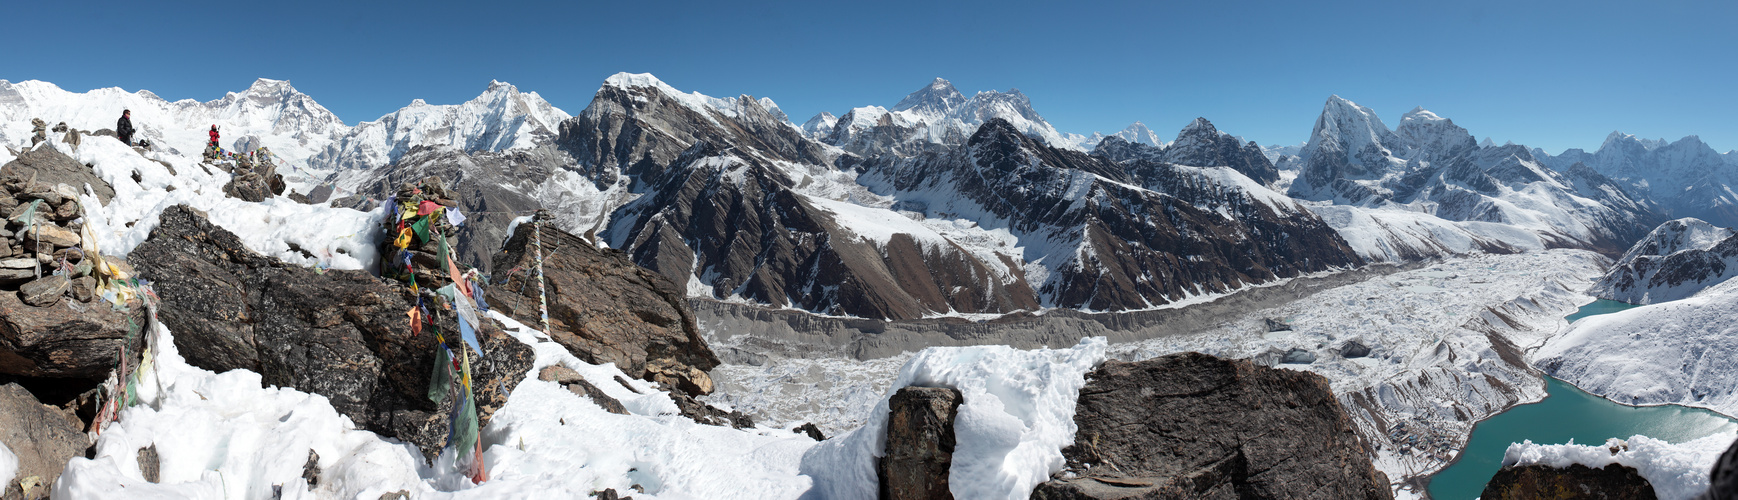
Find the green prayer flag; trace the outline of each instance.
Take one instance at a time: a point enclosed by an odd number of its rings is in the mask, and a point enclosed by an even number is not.
[[[437,404],[443,403],[447,398],[452,383],[451,364],[451,359],[449,350],[443,346],[437,346],[435,364],[429,384],[428,396],[431,401]]]

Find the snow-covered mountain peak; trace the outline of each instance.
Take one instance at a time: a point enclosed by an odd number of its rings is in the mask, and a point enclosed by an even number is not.
[[[1402,120],[1402,124],[1411,121],[1433,122],[1447,120],[1432,112],[1427,110],[1421,106],[1417,106],[1412,110],[1403,115]]]
[[[1160,137],[1141,121],[1136,121],[1118,133],[1113,135],[1132,143],[1137,143],[1157,147],[1163,147],[1167,144],[1158,138]],[[1098,136],[1095,132],[1095,136],[1102,140],[1102,136]]]
[[[921,114],[938,116],[948,114],[966,102],[966,98],[948,81],[938,77],[925,87],[906,96],[893,107],[892,111],[900,111],[913,110]]]
[[[823,138],[830,134],[835,126],[839,119],[835,116],[828,112],[822,111],[799,126],[808,137],[818,139]]]
[[[1198,117],[1180,131],[1179,136],[1198,134],[1217,134],[1216,128],[1204,117]]]
[[[449,146],[466,151],[498,151],[533,147],[554,138],[560,122],[571,116],[550,104],[535,92],[522,92],[509,83],[491,80],[484,92],[465,103],[453,105],[432,105],[421,99],[415,99],[407,106],[373,121],[359,123],[350,134],[330,146],[311,161],[318,168],[368,168],[389,165],[415,146]]]
[[[115,87],[96,89],[85,92],[69,92],[47,82],[27,81],[14,84],[0,81],[0,143],[22,144],[31,136],[29,119],[40,118],[50,123],[64,122],[73,128],[91,131],[114,128],[122,110],[130,110],[139,139],[148,140],[167,153],[196,154],[206,144],[209,127],[215,124],[222,130],[222,144],[233,149],[246,149],[238,146],[267,145],[278,155],[293,164],[312,156],[351,130],[338,117],[306,95],[296,90],[286,80],[257,79],[244,91],[227,93],[221,98],[204,102],[188,99],[170,102],[148,91],[129,92]]]

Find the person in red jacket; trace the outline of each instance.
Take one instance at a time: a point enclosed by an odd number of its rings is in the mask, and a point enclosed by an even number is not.
[[[219,147],[219,130],[217,125],[213,124],[208,134],[210,139],[208,147],[215,150]]]

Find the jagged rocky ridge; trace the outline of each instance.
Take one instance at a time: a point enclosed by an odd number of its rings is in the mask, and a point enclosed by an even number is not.
[[[1643,305],[1664,302],[1686,298],[1738,275],[1738,234],[1727,228],[1716,227],[1698,219],[1686,218],[1665,222],[1637,242],[1611,268],[1609,272],[1595,283],[1588,293],[1601,298]]]
[[[1613,131],[1593,154],[1577,148],[1567,150],[1554,157],[1534,149],[1534,154],[1554,169],[1566,170],[1577,164],[1583,164],[1608,177],[1619,181],[1626,189],[1655,201],[1664,213],[1673,218],[1694,217],[1725,227],[1738,226],[1738,195],[1733,194],[1734,187],[1738,187],[1738,156],[1731,152],[1721,154],[1693,135],[1669,143],[1663,139],[1647,140]]]
[[[1662,219],[1651,201],[1590,168],[1569,167],[1563,172],[1552,170],[1523,145],[1479,146],[1468,131],[1420,107],[1406,114],[1398,128],[1390,130],[1373,111],[1335,95],[1328,100],[1308,142],[1300,153],[1303,167],[1288,191],[1292,197],[1371,207],[1402,205],[1453,221],[1475,221],[1511,225],[1536,234],[1549,247],[1591,248],[1614,256]]]
[[[1210,281],[1148,273],[1147,264],[1120,263],[1106,267],[1141,284],[1134,294],[1119,289],[1094,305],[1060,283],[1099,255],[1074,255],[1087,247],[1030,236],[988,204],[962,212],[929,208],[946,194],[889,190],[885,179],[863,179],[873,166],[918,162],[929,156],[958,156],[985,123],[999,119],[1023,136],[1056,150],[1079,150],[1084,138],[1057,134],[1017,91],[965,95],[940,78],[889,108],[865,107],[839,118],[824,113],[799,127],[765,97],[715,98],[677,90],[649,75],[618,74],[604,83],[585,111],[571,118],[534,94],[497,81],[472,102],[444,107],[416,103],[386,117],[352,127],[311,118],[329,115],[284,82],[262,80],[247,92],[224,99],[226,127],[251,130],[321,123],[329,140],[302,134],[283,156],[303,156],[324,167],[347,166],[309,196],[324,202],[336,186],[340,205],[367,208],[401,181],[436,174],[467,195],[460,212],[474,215],[459,239],[461,260],[491,271],[489,255],[513,218],[540,206],[551,210],[563,231],[595,235],[674,280],[687,294],[829,313],[884,318],[1007,312],[1048,306],[1116,310],[1151,308],[1190,295],[1219,292],[1273,279],[1245,263],[1233,263],[1241,277],[1210,270]],[[1658,220],[1653,206],[1632,183],[1610,179],[1592,167],[1542,168],[1552,160],[1519,146],[1481,146],[1452,122],[1417,108],[1390,131],[1367,109],[1336,97],[1328,103],[1310,143],[1281,162],[1302,167],[1296,183],[1285,183],[1267,151],[1197,120],[1166,145],[1142,126],[1119,133],[1143,145],[1113,137],[1094,142],[1097,154],[1122,162],[1122,174],[1092,171],[1093,175],[1147,189],[1201,182],[1164,179],[1180,171],[1206,175],[1224,193],[1241,191],[1258,206],[1288,203],[1254,187],[1289,187],[1291,194],[1429,219],[1423,227],[1403,217],[1377,217],[1378,231],[1405,233],[1372,245],[1344,237],[1365,259],[1414,259],[1465,251],[1508,251],[1561,246],[1594,248],[1614,255]],[[47,92],[28,82],[11,85],[19,109],[52,110],[74,97],[145,103],[143,94]],[[1341,207],[1308,206],[1337,232],[1362,223],[1371,214]],[[276,143],[289,135],[248,133],[232,140],[238,146]],[[1443,237],[1440,218],[1480,226]],[[137,120],[176,123],[194,115],[166,113]],[[1209,259],[1183,250],[1159,248],[1176,259]],[[1295,265],[1316,270],[1342,266],[1313,260]],[[1238,171],[1253,184],[1217,173],[1219,166]],[[1472,239],[1474,244],[1435,243],[1438,238]],[[928,278],[913,275],[919,267],[940,270]],[[852,300],[870,304],[856,309],[836,306]],[[1071,221],[1044,220],[1044,224],[1065,228]],[[1219,235],[1194,233],[1202,244]],[[1520,243],[1503,235],[1527,233]],[[1229,206],[1209,201],[1209,212]]]

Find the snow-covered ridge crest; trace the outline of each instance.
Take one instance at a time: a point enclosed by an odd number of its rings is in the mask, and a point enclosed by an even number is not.
[[[967,99],[945,79],[938,78],[929,84],[907,96],[890,109],[879,106],[856,107],[842,115],[824,136],[811,135],[820,140],[855,153],[869,155],[891,152],[909,154],[929,149],[933,146],[955,146],[964,143],[983,123],[996,118],[1006,120],[1025,135],[1041,139],[1053,147],[1085,151],[1080,136],[1062,134],[1044,120],[1031,106],[1030,99],[1017,89],[981,91]]]
[[[1695,218],[1683,218],[1662,224],[1636,243],[1588,292],[1601,298],[1639,304],[1652,304],[1682,299],[1738,276],[1738,238],[1732,230],[1716,226]]]
[[[410,105],[375,120],[358,124],[353,131],[321,152],[312,162],[316,168],[333,169],[371,168],[391,164],[415,146],[448,146],[469,152],[532,148],[554,139],[560,123],[572,116],[550,104],[535,92],[522,92],[510,84],[492,80],[484,92],[472,100],[456,105],[430,105],[421,99],[414,100]]]
[[[222,98],[204,102],[188,99],[170,102],[149,91],[128,92],[116,87],[96,89],[84,93],[66,91],[51,83],[33,80],[15,83],[0,80],[0,143],[17,148],[29,145],[32,118],[40,118],[51,125],[63,121],[73,128],[91,131],[114,128],[122,110],[130,110],[138,139],[150,140],[158,150],[196,156],[208,140],[207,132],[212,125],[219,125],[223,146],[234,150],[262,144],[292,164],[302,164],[352,129],[311,97],[297,90],[287,81],[260,78],[242,92],[229,92]]]

